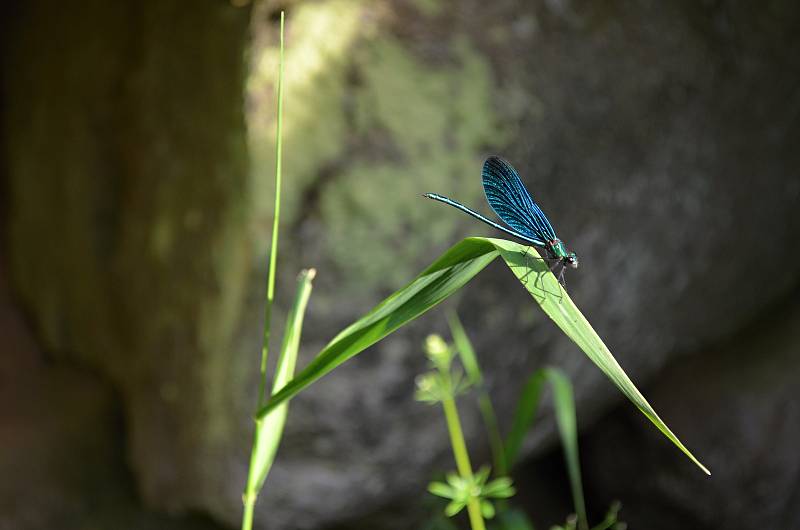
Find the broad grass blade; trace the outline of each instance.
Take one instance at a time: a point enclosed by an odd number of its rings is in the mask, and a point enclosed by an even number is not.
[[[513,272],[545,312],[583,351],[636,407],[676,446],[704,472],[710,476],[710,471],[701,463],[694,456],[673,433],[633,383],[549,269],[548,265],[541,258],[535,248],[500,239],[491,239],[492,243]]]
[[[438,304],[463,286],[494,259],[500,255],[547,315],[559,326],[659,430],[705,472],[711,474],[677,438],[661,419],[625,373],[589,323],[577,308],[534,248],[503,239],[467,238],[451,248],[410,283],[393,294],[360,319],[337,335],[310,364],[259,410],[258,417],[263,417],[271,410],[341,364]]]
[[[259,411],[259,418],[280,403],[290,398],[305,387],[397,329],[432,308],[455,292],[498,256],[495,246],[486,238],[468,238],[452,247],[414,280],[390,296],[363,317],[337,335],[286,387],[270,399],[266,406]]]

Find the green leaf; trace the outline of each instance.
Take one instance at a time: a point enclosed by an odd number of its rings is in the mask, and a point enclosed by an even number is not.
[[[621,530],[627,527],[627,525],[618,521],[618,515],[621,508],[621,503],[618,501],[614,501],[611,505],[603,521],[591,529],[594,530],[608,530],[618,528]]]
[[[457,473],[453,472],[448,472],[445,477],[448,484],[452,486],[456,490],[462,490],[467,487],[467,483],[464,478]]]
[[[575,407],[572,386],[568,378],[561,371],[551,368],[545,368],[544,370],[553,390],[553,398],[558,428],[560,434],[576,512],[578,519],[578,527],[582,529],[588,528],[588,523],[582,485],[578,446],[578,433]]]
[[[495,509],[492,503],[488,500],[482,499],[480,503],[481,513],[485,519],[492,519],[495,515]]]
[[[341,332],[320,352],[318,356],[259,411],[259,418],[338,366],[438,304],[463,286],[494,259],[500,255],[547,315],[559,326],[659,430],[705,472],[711,474],[676,437],[634,385],[551,272],[534,248],[503,239],[467,238],[451,248],[410,283],[393,294],[359,320]]]
[[[294,396],[297,392],[394,331],[432,308],[458,290],[500,254],[490,241],[484,238],[468,238],[451,248],[410,283],[390,296],[363,317],[337,335],[304,370],[299,373],[283,390],[271,398],[265,407],[260,410],[259,415],[263,415],[281,402]]]
[[[453,487],[441,482],[431,482],[428,486],[428,491],[432,494],[441,497],[450,499],[454,498],[456,493]]]
[[[526,247],[510,241],[502,240],[493,240],[505,261],[546,313],[584,352],[634,405],[675,445],[703,471],[710,476],[710,471],[701,463],[694,456],[672,432],[633,383],[577,307],[552,273],[547,272],[547,265],[539,259],[530,260],[530,254],[534,254],[534,258],[540,257],[533,247]]]
[[[293,306],[287,320],[282,346],[276,367],[273,386],[273,394],[277,392],[291,380],[294,373],[305,311],[310,295],[312,286],[311,282],[316,274],[314,269],[302,271],[298,278],[297,290]],[[253,454],[251,458],[251,472],[256,472],[255,491],[260,490],[273,463],[282,435],[288,411],[288,402],[284,402],[280,406],[273,409],[270,413],[256,421],[256,430],[254,438]]]
[[[484,465],[474,474],[473,479],[475,484],[480,485],[484,485],[489,476],[492,469],[488,466]]]
[[[543,389],[544,382],[548,382],[553,390],[553,399],[557,424],[561,439],[576,512],[578,516],[578,523],[581,530],[588,527],[581,477],[578,446],[578,436],[576,414],[572,386],[566,375],[556,368],[544,368],[534,372],[524,387],[520,397],[506,445],[507,451],[506,457],[510,466],[515,462],[523,439],[533,423]]]
[[[464,502],[458,501],[451,501],[445,508],[444,512],[448,517],[452,517],[459,513],[466,505]]]
[[[515,489],[512,484],[512,480],[508,477],[501,477],[490,482],[483,487],[481,492],[485,497],[500,498],[511,498],[515,493]]]
[[[516,462],[522,443],[526,434],[530,428],[537,412],[545,378],[545,372],[542,370],[537,370],[528,379],[517,402],[517,408],[514,415],[511,429],[505,441],[505,458],[508,466],[513,467]]]
[[[454,342],[455,347],[471,384],[478,385],[482,384],[482,374],[478,364],[476,355],[473,346],[455,312],[448,313],[448,322]]]

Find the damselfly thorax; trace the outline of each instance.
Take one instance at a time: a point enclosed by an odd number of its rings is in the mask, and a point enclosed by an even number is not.
[[[560,260],[564,266],[568,266],[572,268],[577,268],[579,264],[579,260],[574,252],[569,252],[563,242],[560,239],[556,238],[547,242],[546,248],[549,253],[551,258]]]

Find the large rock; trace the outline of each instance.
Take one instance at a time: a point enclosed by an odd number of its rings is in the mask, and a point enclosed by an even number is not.
[[[126,464],[123,434],[125,430],[118,395],[111,386],[89,371],[48,361],[34,339],[8,294],[4,256],[0,253],[0,336],[2,340],[2,362],[0,371],[0,530],[82,530],[88,528],[113,528],[123,530],[213,530],[218,527],[204,516],[173,518],[143,509],[136,496],[134,480]]]
[[[236,407],[243,400],[229,360],[249,266],[248,204],[248,169],[243,98],[249,11],[215,0],[197,2],[155,1],[104,2],[90,0],[66,4],[41,0],[17,6],[14,22],[3,35],[3,160],[8,178],[8,230],[9,260],[14,286],[37,328],[39,339],[55,360],[85,366],[112,381],[123,400],[129,456],[140,494],[150,506],[169,511],[202,510],[220,513],[223,505],[238,513],[243,477],[231,472],[248,437],[239,426],[250,407]]]
[[[789,305],[780,306],[732,340],[721,343],[702,356],[673,362],[647,390],[654,402],[662,405],[663,416],[680,430],[691,434],[692,447],[711,469],[713,476],[707,477],[689,465],[644,422],[628,409],[619,411],[597,425],[582,442],[589,498],[600,502],[618,497],[624,504],[624,518],[634,528],[665,530],[679,528],[749,530],[759,528],[799,528],[800,522],[797,506],[800,501],[800,457],[797,449],[800,427],[794,419],[800,415],[797,393],[797,375],[800,369],[800,307],[795,298]]]
[[[788,0],[757,9],[736,3],[548,2],[370,2],[330,0],[292,4],[288,16],[285,191],[279,297],[284,307],[299,266],[320,268],[304,336],[303,361],[332,336],[463,235],[489,233],[464,216],[418,197],[433,190],[480,206],[479,167],[488,151],[511,159],[584,265],[567,279],[572,295],[636,381],[645,382],[675,355],[692,353],[738,329],[797,283],[800,233],[798,124],[795,103],[798,7]],[[4,138],[8,172],[11,263],[15,286],[45,345],[57,358],[95,367],[116,385],[124,402],[131,464],[145,502],[165,510],[202,509],[234,526],[239,514],[255,390],[263,291],[263,255],[269,227],[276,28],[274,12],[257,10],[247,110],[255,180],[247,180],[244,97],[248,13],[221,2],[81,2],[68,5],[39,1],[20,8],[20,19],[4,42]],[[365,515],[409,495],[417,499],[432,471],[451,466],[441,413],[411,400],[414,376],[425,367],[419,347],[425,333],[444,326],[435,313],[333,373],[294,400],[282,449],[259,506],[258,521],[270,528],[304,528]],[[590,422],[620,398],[609,382],[544,318],[507,270],[492,265],[458,302],[502,411],[510,410],[525,373],[547,362],[564,366],[576,382],[580,416]],[[474,411],[464,411],[465,429],[479,450],[483,440]],[[551,422],[544,421],[531,443],[552,436]],[[693,432],[676,428],[691,446]]]
[[[368,23],[382,20],[379,9],[355,3],[325,2],[301,5],[289,16],[290,42],[299,59],[321,48],[325,67],[289,86],[289,103],[298,115],[288,115],[287,173],[295,187],[287,233],[294,237],[291,257],[296,267],[313,264],[321,270],[309,313],[306,355],[380,298],[366,287],[395,288],[461,235],[490,233],[465,215],[418,198],[420,192],[436,191],[481,207],[479,168],[484,154],[497,151],[514,162],[564,238],[581,256],[582,268],[567,277],[570,292],[636,382],[644,384],[672,357],[690,354],[736,331],[797,284],[800,228],[799,125],[786,103],[794,101],[797,7],[787,1],[758,12],[736,4],[614,2],[596,6],[568,2],[518,3],[440,3],[430,13],[395,4],[377,32]],[[453,466],[439,412],[411,401],[412,376],[424,368],[418,347],[426,330],[443,328],[436,313],[333,373],[294,401],[285,441],[262,503],[262,519],[309,529],[319,522],[379,510],[401,494],[419,495],[432,472]],[[546,362],[563,366],[575,380],[581,421],[591,423],[620,396],[604,376],[547,322],[502,265],[482,273],[458,303],[506,419],[526,374]],[[473,411],[466,411],[467,430],[478,449],[485,442]],[[543,421],[531,440],[531,447],[552,438],[552,421]],[[338,48],[314,38],[315,32],[353,40]],[[694,431],[677,425],[677,433],[692,447]],[[274,67],[274,29],[271,46],[265,50],[266,64]],[[351,18],[364,22],[354,30]],[[394,526],[408,528],[401,517]]]

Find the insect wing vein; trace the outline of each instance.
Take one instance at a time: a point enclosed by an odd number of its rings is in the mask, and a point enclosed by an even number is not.
[[[491,207],[500,218],[515,230],[532,238],[545,242],[556,238],[555,232],[545,215],[532,198],[522,183],[516,171],[512,166],[499,157],[493,156],[488,158],[484,164],[482,175],[483,185],[486,197]]]

